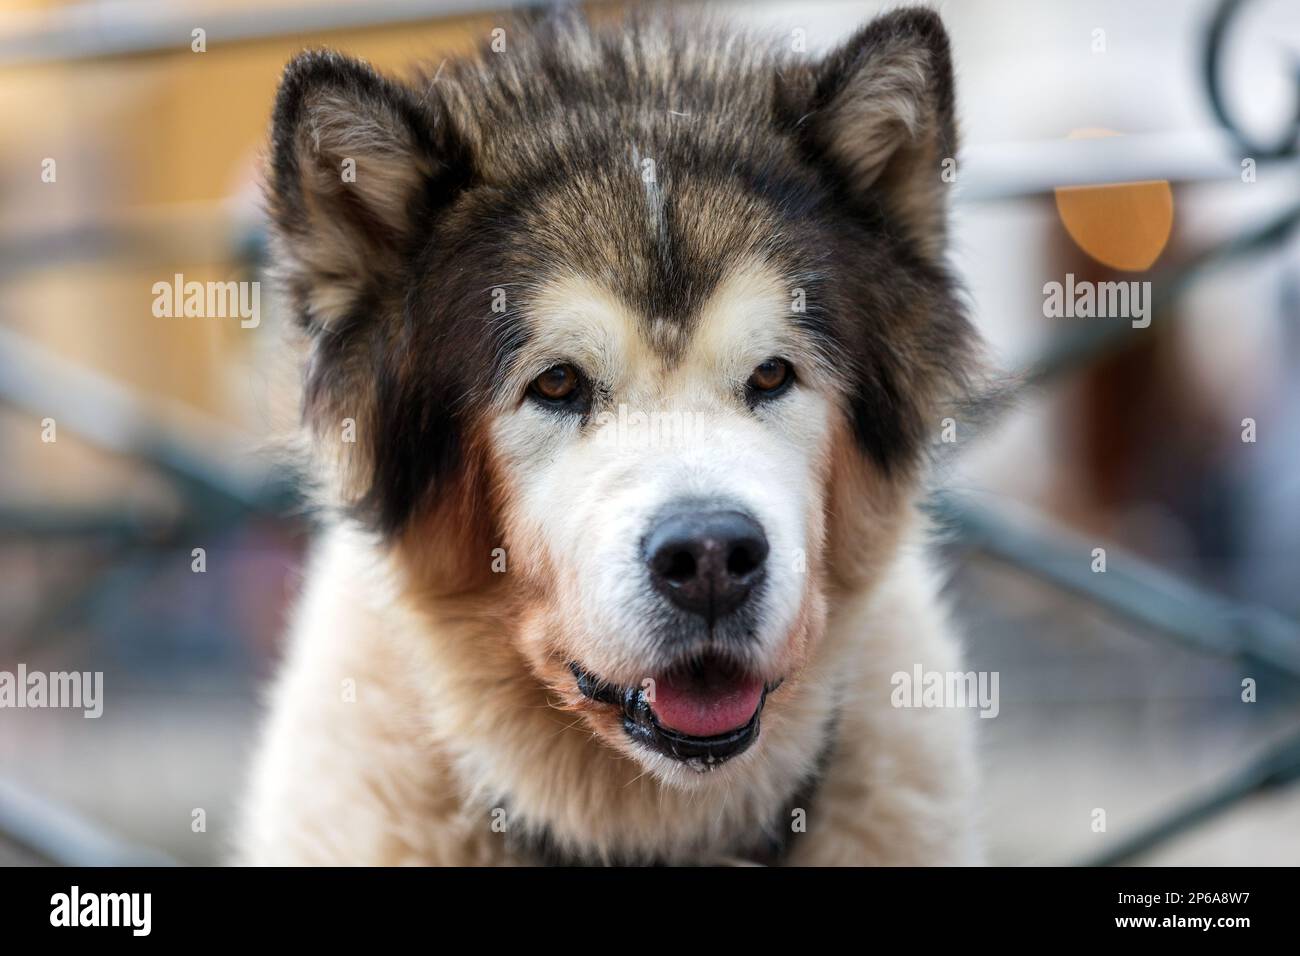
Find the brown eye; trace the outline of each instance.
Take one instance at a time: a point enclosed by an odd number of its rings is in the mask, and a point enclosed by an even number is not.
[[[554,403],[560,403],[568,401],[576,395],[579,385],[579,376],[573,365],[561,364],[550,368],[534,379],[531,385],[531,391],[543,400]]]
[[[763,397],[770,397],[787,385],[792,378],[793,371],[789,363],[782,359],[773,358],[765,361],[756,367],[748,380],[747,385],[751,391]]]

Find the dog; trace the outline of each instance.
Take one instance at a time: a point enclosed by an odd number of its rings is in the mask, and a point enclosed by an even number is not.
[[[311,559],[248,788],[236,859],[250,864],[635,864],[940,865],[979,861],[970,712],[891,706],[892,673],[960,670],[961,653],[942,603],[921,503],[940,421],[969,396],[981,349],[946,261],[947,186],[941,168],[956,153],[953,76],[947,35],[934,11],[907,8],[876,18],[824,58],[781,50],[729,29],[658,13],[602,27],[569,10],[501,28],[481,51],[403,84],[336,52],[303,52],[286,67],[274,107],[268,180],[273,260],[303,340],[302,452],[326,525]]]

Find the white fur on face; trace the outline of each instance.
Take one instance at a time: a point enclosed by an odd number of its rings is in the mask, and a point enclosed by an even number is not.
[[[592,280],[571,276],[550,285],[536,300],[531,313],[532,334],[493,424],[493,440],[508,499],[505,510],[512,569],[548,577],[542,583],[553,599],[536,617],[550,647],[590,672],[625,687],[659,675],[673,659],[665,647],[665,627],[677,615],[651,585],[641,547],[656,518],[691,499],[747,512],[763,527],[770,546],[764,585],[751,599],[753,635],[747,650],[749,667],[769,680],[786,677],[793,662],[792,640],[809,596],[810,568],[821,545],[823,495],[832,406],[809,345],[791,320],[789,293],[770,270],[753,265],[733,271],[705,304],[679,361],[668,364],[648,339],[676,332],[669,326],[650,326]],[[564,361],[578,367],[598,393],[588,422],[542,407],[523,395],[533,376]],[[797,382],[781,396],[752,410],[743,400],[744,384],[758,364],[777,356],[794,365]]]

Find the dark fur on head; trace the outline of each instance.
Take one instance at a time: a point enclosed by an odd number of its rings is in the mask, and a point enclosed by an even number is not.
[[[472,426],[525,332],[518,318],[541,279],[563,269],[596,276],[644,315],[689,329],[697,308],[730,264],[756,254],[775,265],[808,302],[798,321],[817,336],[839,381],[848,422],[866,459],[887,476],[911,474],[939,411],[962,384],[973,336],[943,261],[945,210],[939,164],[955,152],[952,73],[946,36],[934,12],[907,8],[874,20],[822,61],[777,54],[731,32],[655,17],[595,29],[570,11],[506,29],[506,51],[447,63],[438,76],[407,86],[382,77],[365,64],[334,53],[305,52],[287,66],[274,111],[271,202],[279,259],[299,320],[312,339],[303,412],[336,472],[337,501],[385,536],[398,536],[417,516],[470,507],[490,510],[490,491],[477,484],[484,453]],[[654,161],[659,216],[646,217],[645,159]],[[357,421],[358,445],[332,449],[343,417]],[[491,309],[493,289],[505,289],[509,308],[503,315]],[[341,176],[345,160],[355,161],[355,183]]]

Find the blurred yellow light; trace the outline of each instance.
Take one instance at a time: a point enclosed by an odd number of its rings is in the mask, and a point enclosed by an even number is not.
[[[1058,187],[1055,191],[1056,206],[1063,225],[1077,246],[1093,259],[1113,269],[1124,271],[1145,271],[1157,260],[1165,247],[1172,231],[1173,213],[1172,191],[1167,180],[1088,186]],[[1106,129],[1083,129],[1070,132],[1069,139],[1081,139],[1121,135]]]

